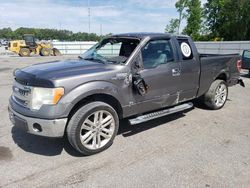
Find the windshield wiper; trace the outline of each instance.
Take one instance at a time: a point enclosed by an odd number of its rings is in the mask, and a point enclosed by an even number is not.
[[[94,58],[81,58],[84,60],[93,61],[104,64],[107,63],[103,60]]]
[[[112,62],[110,63],[115,64],[124,65],[124,62],[120,61],[113,61],[115,60],[111,61],[113,60],[108,60],[108,62]]]
[[[108,62],[115,63],[115,64],[118,63],[117,61],[113,60],[107,60]]]

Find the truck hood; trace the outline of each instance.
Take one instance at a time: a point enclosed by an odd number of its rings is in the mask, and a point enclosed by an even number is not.
[[[15,74],[16,80],[20,80],[27,83],[29,83],[25,85],[39,86],[43,87],[47,86],[48,87],[52,87],[54,86],[53,82],[57,80],[63,79],[69,77],[76,77],[81,75],[82,76],[87,77],[85,76],[101,73],[106,74],[110,71],[114,71],[117,66],[109,64],[105,64],[84,60],[66,60],[64,61],[58,61],[43,63],[35,64],[31,66],[23,68],[24,69],[18,70],[17,70]]]
[[[83,60],[69,60],[65,61],[58,61],[43,63],[35,64],[31,66],[22,69],[22,71],[35,75],[40,78],[54,79],[62,77],[64,77],[81,74],[85,74],[96,73],[110,70],[110,65]]]

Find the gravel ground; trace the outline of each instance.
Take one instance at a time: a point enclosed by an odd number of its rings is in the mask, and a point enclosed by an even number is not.
[[[62,59],[75,58],[71,57],[32,57],[26,58],[2,56],[0,60],[0,177],[0,187],[144,187],[233,187],[249,187],[250,183],[250,80],[243,70],[242,75],[247,88],[236,86],[229,89],[229,98],[224,108],[218,111],[212,111],[204,109],[197,104],[192,111],[176,114],[134,126],[128,125],[127,121],[123,119],[119,133],[112,147],[102,153],[88,157],[79,156],[71,147],[65,139],[49,139],[35,136],[24,133],[12,126],[9,120],[7,111],[8,99],[11,94],[12,72],[15,68],[23,67],[34,63]]]

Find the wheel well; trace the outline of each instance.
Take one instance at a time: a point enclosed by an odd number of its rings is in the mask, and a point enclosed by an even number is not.
[[[94,94],[82,99],[76,104],[75,105],[71,110],[69,114],[69,118],[71,118],[74,113],[80,108],[84,105],[85,105],[91,102],[98,101],[106,103],[113,107],[116,111],[118,115],[119,118],[122,118],[123,116],[123,111],[120,102],[114,97],[110,95],[106,94]]]
[[[222,73],[218,76],[217,76],[215,80],[219,80],[217,79],[224,80],[226,83],[227,81],[227,75],[224,73]]]

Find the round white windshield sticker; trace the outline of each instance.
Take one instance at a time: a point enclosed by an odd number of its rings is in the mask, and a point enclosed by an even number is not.
[[[183,42],[182,44],[181,42],[181,48],[182,54],[186,57],[190,57],[191,55],[191,49],[189,45],[187,43]]]

